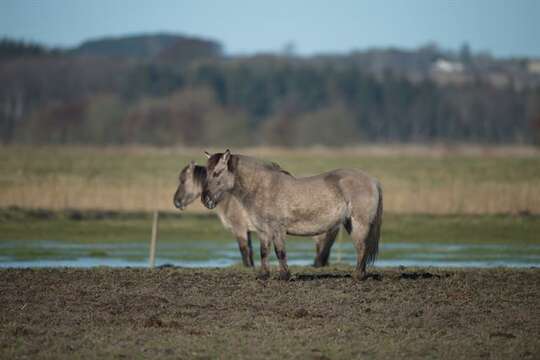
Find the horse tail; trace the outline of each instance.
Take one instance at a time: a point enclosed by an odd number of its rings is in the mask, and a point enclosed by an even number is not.
[[[378,253],[379,243],[382,223],[383,203],[383,196],[382,187],[378,181],[376,185],[378,194],[378,202],[376,211],[374,216],[370,223],[370,226],[367,238],[366,239],[366,246],[367,264],[372,264],[375,260]]]

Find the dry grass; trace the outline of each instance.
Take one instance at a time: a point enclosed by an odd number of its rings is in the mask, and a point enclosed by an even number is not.
[[[0,190],[0,207],[17,206],[28,208],[64,209],[72,208],[81,209],[117,210],[172,210],[172,182],[158,181],[154,184],[139,184],[115,185],[97,181],[72,180],[60,178],[39,183],[31,181]],[[420,188],[400,183],[394,179],[389,179],[385,187],[385,209],[394,213],[473,214],[518,213],[523,212],[540,213],[540,188],[539,184],[525,183],[518,186],[509,184],[487,183],[479,186],[461,181],[456,181],[444,187],[428,188]],[[208,211],[197,201],[187,211],[202,212]]]
[[[540,213],[540,152],[533,148],[427,147],[415,146],[385,147],[373,146],[336,150],[317,148],[294,150],[267,148],[246,149],[241,152],[276,161],[285,168],[298,175],[312,174],[340,167],[355,167],[364,169],[380,179],[385,190],[385,210],[398,213],[431,213],[440,214],[463,213],[516,213],[523,212]],[[192,158],[204,163],[200,149],[131,147],[122,148],[55,147],[2,147],[0,151],[0,207],[14,206],[57,209],[69,208],[119,210],[172,210],[172,196],[176,186],[177,172]],[[206,211],[198,202],[191,207],[191,211]]]

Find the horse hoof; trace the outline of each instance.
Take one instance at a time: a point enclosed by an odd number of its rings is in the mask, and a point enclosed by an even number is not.
[[[363,281],[367,279],[368,278],[367,273],[363,272],[354,272],[352,275],[353,280],[358,281]]]
[[[290,280],[290,273],[288,272],[280,272],[278,276],[278,279],[283,281],[287,281]]]
[[[260,272],[256,275],[256,279],[259,280],[268,280],[270,277],[270,273],[268,272]]]

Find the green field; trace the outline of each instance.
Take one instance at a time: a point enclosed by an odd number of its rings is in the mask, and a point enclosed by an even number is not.
[[[45,239],[70,242],[147,242],[151,233],[152,217],[151,213],[117,213],[66,211],[43,211],[15,209],[0,210],[0,240],[32,240]],[[540,216],[482,215],[424,215],[416,214],[408,215],[388,213],[384,215],[382,238],[384,242],[398,243],[403,242],[455,243],[526,244],[540,244]],[[217,217],[212,214],[177,213],[163,213],[159,223],[160,241],[171,242],[187,239],[198,241],[210,240],[233,241],[230,232],[224,229]]]

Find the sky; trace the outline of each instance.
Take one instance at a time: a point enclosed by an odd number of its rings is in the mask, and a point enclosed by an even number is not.
[[[340,53],[376,47],[416,48],[434,42],[444,49],[458,50],[465,41],[475,51],[487,51],[498,57],[540,56],[540,0],[333,0],[274,0],[270,1],[242,0],[154,0],[0,0],[0,36],[41,43],[49,46],[72,47],[88,39],[134,34],[163,32],[199,36],[216,40],[222,44],[226,54],[232,55],[282,51],[287,44],[294,44],[294,51],[301,55],[320,53]]]

